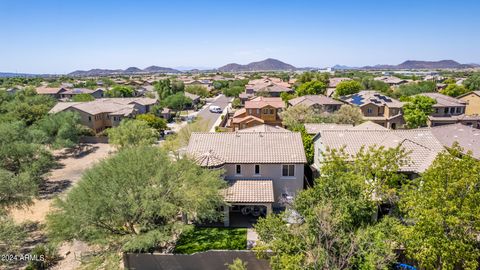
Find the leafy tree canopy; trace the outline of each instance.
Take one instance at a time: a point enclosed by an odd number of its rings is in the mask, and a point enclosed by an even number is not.
[[[361,90],[362,90],[362,84],[357,81],[353,80],[346,80],[348,81],[343,81],[337,84],[335,92],[336,97],[337,96],[343,96],[352,94],[357,93]]]
[[[110,89],[105,92],[106,96],[111,97],[130,97],[134,96],[134,91],[132,87],[130,86],[115,85]]]
[[[219,191],[225,186],[221,176],[221,171],[203,169],[190,160],[185,158],[174,160],[161,148],[144,146],[125,149],[114,156],[101,162],[83,175],[83,180],[69,192],[66,198],[56,201],[56,210],[47,217],[49,236],[60,240],[79,239],[92,243],[99,243],[111,251],[145,252],[154,250],[165,251],[171,250],[180,233],[186,228],[187,221],[211,220],[218,218],[217,208],[223,204],[223,199]],[[178,216],[184,216],[184,221],[180,220]]]
[[[192,102],[192,100],[184,95],[184,92],[177,92],[176,94],[170,95],[161,101],[160,104],[163,107],[167,107],[171,109],[179,111],[179,110],[183,110],[186,106],[191,106]]]
[[[109,129],[108,132],[109,142],[121,148],[130,147],[150,145],[154,144],[158,138],[159,134],[156,130],[149,126],[148,122],[141,120],[134,120],[126,119],[122,120],[119,126]]]
[[[327,85],[324,83],[320,81],[310,81],[305,83],[304,83],[299,86],[296,88],[296,92],[298,96],[311,95],[325,94]]]
[[[95,99],[92,95],[85,93],[81,93],[83,94],[78,94],[73,96],[72,99],[73,102],[86,102],[95,100]]]
[[[199,96],[204,98],[209,96],[210,93],[209,92],[207,88],[203,86],[199,85],[191,85],[185,87],[185,92],[191,93]]]
[[[165,119],[159,117],[154,115],[155,114],[148,113],[150,114],[140,114],[136,116],[136,119],[139,120],[144,121],[152,128],[158,131],[159,132],[167,129],[167,123]]]
[[[411,97],[407,99],[407,103],[404,104],[403,109],[403,113],[406,124],[408,128],[416,128],[428,125],[427,124],[428,117],[433,111],[433,105],[437,102],[432,98],[425,96],[419,95],[417,96]]]
[[[440,91],[442,94],[447,95],[452,97],[456,97],[466,93],[470,91],[462,85],[458,85],[454,83],[452,84],[448,84],[446,88]]]
[[[405,219],[412,222],[402,230],[402,235],[408,256],[418,261],[423,269],[454,269],[456,265],[464,269],[478,269],[478,257],[480,250],[478,243],[478,233],[480,229],[480,188],[480,163],[469,155],[463,155],[460,148],[455,146],[450,152],[444,152],[437,157],[433,164],[421,177],[414,179],[404,192],[401,201],[401,210],[406,213]]]
[[[480,90],[480,73],[476,72],[471,75],[465,80],[463,84],[468,90],[473,91]]]

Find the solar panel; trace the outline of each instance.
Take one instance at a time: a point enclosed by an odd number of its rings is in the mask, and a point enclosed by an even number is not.
[[[363,103],[363,97],[356,94],[354,95],[353,95],[351,99],[353,104],[360,105],[364,104]]]

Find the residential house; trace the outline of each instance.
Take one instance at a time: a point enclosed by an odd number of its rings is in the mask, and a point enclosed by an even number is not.
[[[326,95],[329,97],[332,97],[335,92],[337,85],[341,82],[345,81],[352,80],[351,78],[342,77],[338,77],[336,78],[330,78],[329,80],[329,84],[326,91]]]
[[[234,113],[232,118],[227,121],[227,127],[233,130],[237,130],[255,126],[265,124],[275,126],[282,126],[282,122],[279,113],[285,108],[285,104],[280,98],[276,97],[257,97],[247,101],[246,100],[244,108],[238,110]]]
[[[402,112],[403,103],[397,100],[375,91],[363,90],[358,93],[341,97],[340,99],[347,103],[360,108],[364,116],[365,120],[374,122],[384,127],[392,129],[401,128],[405,125],[405,123]]]
[[[244,132],[242,133],[249,132],[290,132],[289,130],[282,127],[276,126],[272,126],[263,124],[261,125],[255,126],[248,128],[238,130],[238,132]]]
[[[319,113],[323,112],[332,113],[338,110],[344,103],[340,101],[333,99],[323,95],[306,95],[300,97],[294,98],[288,101],[289,105],[292,106],[304,105],[307,107],[311,108],[315,111]]]
[[[444,150],[443,144],[434,136],[431,130],[423,128],[424,129],[396,130],[364,130],[360,129],[342,130],[325,130],[314,137],[314,168],[320,171],[325,158],[326,149],[343,149],[345,153],[351,156],[355,155],[361,150],[372,146],[389,148],[402,147],[409,153],[407,162],[400,167],[399,172],[403,173],[412,178],[426,170],[432,163],[438,154]]]
[[[192,104],[193,106],[197,105],[200,101],[200,96],[187,92],[184,92],[185,97],[187,97],[191,99],[192,100]]]
[[[67,90],[60,93],[60,98],[68,100],[73,98],[75,96],[81,94],[88,94],[95,98],[96,99],[104,97],[104,95],[105,91],[103,89],[99,88],[95,90],[93,90],[85,88],[76,88],[72,89],[67,89]]]
[[[367,121],[355,126],[348,124],[344,124],[322,123],[306,123],[304,124],[306,132],[311,135],[316,135],[326,130],[382,130],[388,130],[388,129],[380,125],[370,121]]]
[[[225,200],[231,205],[225,208],[225,226],[229,226],[231,215],[239,214],[243,208],[251,206],[261,207],[265,214],[271,213],[272,208],[283,208],[285,202],[291,201],[296,194],[304,188],[304,167],[306,160],[302,139],[300,133],[294,132],[233,132],[211,133],[197,133],[193,132],[190,138],[186,153],[193,158],[201,167],[224,170],[224,178],[228,185],[224,193]]]
[[[444,125],[432,128],[431,131],[438,141],[442,143],[446,148],[451,148],[455,142],[463,149],[464,153],[470,152],[473,157],[480,160],[480,130],[472,127],[467,126],[457,123],[458,124]]]
[[[458,99],[466,103],[465,114],[468,115],[480,115],[480,90],[476,91],[473,91],[457,97],[457,99]]]
[[[191,86],[196,85],[204,87],[209,91],[213,89],[213,81],[205,79],[200,80],[196,80],[186,79],[188,80],[183,80],[185,86]]]
[[[407,80],[401,79],[397,77],[391,76],[383,76],[379,77],[375,77],[374,80],[378,81],[382,81],[382,82],[386,83],[391,86],[397,86],[408,82]]]
[[[248,99],[257,96],[281,97],[280,96],[283,92],[289,93],[294,93],[294,91],[291,87],[291,85],[289,82],[285,82],[278,78],[264,77],[260,79],[251,80],[246,84],[245,88],[245,92],[240,94],[239,97],[243,105]]]
[[[125,118],[132,118],[136,115],[150,112],[152,106],[157,103],[157,99],[143,98],[103,98],[88,102],[58,102],[50,111],[50,113],[56,113],[64,111],[74,111],[79,113],[80,117],[80,123],[92,129],[96,134],[108,128],[118,126],[121,121]]]
[[[433,127],[443,125],[458,123],[460,123],[478,128],[480,128],[480,115],[465,115],[466,108],[467,102],[463,100],[455,98],[438,93],[423,93],[419,95],[421,95],[429,97],[435,100],[437,102],[433,106],[434,111],[429,117],[428,121],[428,125]]]
[[[66,91],[68,90],[62,87],[50,87],[40,86],[42,87],[37,87],[36,90],[35,90],[38,95],[45,95],[50,96],[57,99],[61,98],[61,94]]]

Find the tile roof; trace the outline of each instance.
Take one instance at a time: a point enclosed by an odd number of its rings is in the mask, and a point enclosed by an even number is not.
[[[352,80],[351,78],[339,77],[335,78],[330,78],[329,81],[329,85],[327,85],[331,88],[336,88],[336,87],[340,82],[345,81]]]
[[[345,124],[340,124],[322,123],[305,123],[304,125],[307,133],[310,134],[316,134],[321,132],[325,130],[345,130],[353,127],[353,125]]]
[[[307,95],[299,97],[289,100],[289,103],[293,106],[295,106],[299,104],[303,104],[309,107],[316,104],[321,105],[340,105],[344,104],[344,103],[328,97],[323,95]]]
[[[371,121],[368,121],[364,122],[349,129],[354,130],[388,130],[388,129],[378,124]]]
[[[466,96],[472,94],[472,93],[480,97],[480,90],[476,90],[478,91],[471,91],[462,95],[461,95],[456,98],[461,98]]]
[[[224,190],[223,194],[226,202],[235,203],[273,203],[274,201],[273,185],[272,180],[233,180],[229,182],[229,186]]]
[[[262,124],[263,125],[260,125],[252,127],[239,130],[237,131],[240,132],[290,132],[290,131],[282,127]]]
[[[462,100],[461,100],[448,96],[438,93],[422,93],[418,95],[420,95],[429,97],[435,99],[437,103],[433,105],[433,107],[437,107],[454,106],[465,106],[466,102]]]
[[[412,129],[410,130],[345,130],[341,131],[335,130],[327,130],[322,132],[320,139],[322,144],[326,147],[337,149],[344,147],[345,152],[350,155],[354,155],[359,152],[362,146],[367,147],[374,146],[390,148],[400,145],[407,151],[412,151],[409,155],[410,160],[410,164],[402,167],[400,171],[411,172],[423,172],[429,167],[435,158],[444,148],[442,144],[435,137],[430,129]]]
[[[431,130],[434,136],[446,147],[450,148],[454,142],[458,142],[465,152],[472,151],[472,156],[476,158],[476,159],[480,159],[480,130],[472,127],[458,123],[456,124],[446,125],[434,127]]]
[[[134,108],[134,103],[142,105],[151,105],[156,103],[156,99],[144,98],[104,98],[98,99],[88,102],[60,102],[55,105],[50,111],[50,113],[54,113],[62,111],[71,107],[76,109],[87,113],[93,115],[101,113],[110,113],[118,115],[128,115],[133,112]]]
[[[219,158],[227,163],[233,164],[238,163],[306,163],[306,159],[302,139],[300,133],[294,132],[224,132],[220,133],[192,133],[186,152],[195,157],[207,152],[212,151]]]
[[[58,87],[39,87],[35,90],[37,94],[57,94],[62,90],[64,90],[64,88]]]
[[[252,100],[245,101],[245,108],[254,108],[252,109],[258,108],[262,108],[266,106],[271,106],[275,108],[283,108],[285,107],[285,103],[281,98],[277,97],[258,97],[251,99]]]
[[[382,76],[380,77],[375,77],[374,80],[378,81],[382,81],[388,84],[398,84],[404,82],[406,82],[406,80],[398,78],[399,77],[389,76]]]
[[[386,106],[394,108],[401,108],[404,103],[390,97],[384,95],[376,91],[364,90],[354,94],[341,97],[341,100],[353,105],[361,107],[367,104],[373,104],[379,106]]]

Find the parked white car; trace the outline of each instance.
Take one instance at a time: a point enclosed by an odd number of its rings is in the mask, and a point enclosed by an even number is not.
[[[223,110],[218,106],[213,105],[209,107],[209,111],[213,113],[222,113]]]

